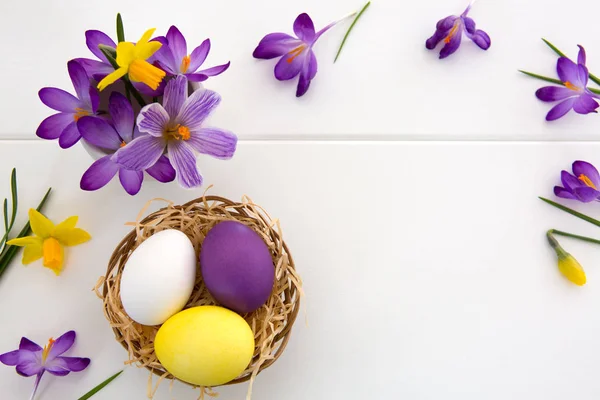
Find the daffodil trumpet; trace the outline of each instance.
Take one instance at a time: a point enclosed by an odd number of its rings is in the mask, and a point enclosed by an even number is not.
[[[558,270],[570,281],[579,286],[584,286],[587,280],[585,272],[579,262],[570,254],[563,249],[553,235],[556,234],[570,237],[586,241],[600,244],[600,241],[593,239],[560,231],[552,230],[547,231],[547,238],[551,247],[555,250],[558,260]]]

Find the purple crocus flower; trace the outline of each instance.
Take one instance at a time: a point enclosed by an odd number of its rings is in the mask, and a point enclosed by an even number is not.
[[[99,60],[96,60],[84,58],[78,58],[74,60],[79,62],[86,71],[89,77],[93,78],[94,80],[99,81],[114,71],[114,67],[110,63],[98,46],[103,45],[116,48],[116,44],[109,36],[102,32],[97,30],[89,30],[85,32],[86,40],[86,44],[89,49]]]
[[[56,376],[65,376],[72,372],[79,372],[87,368],[90,363],[90,358],[69,357],[61,356],[73,346],[76,336],[75,331],[69,331],[64,334],[55,340],[51,338],[46,346],[43,348],[23,336],[20,342],[19,349],[0,355],[0,362],[9,366],[16,366],[16,372],[20,375],[25,377],[36,376],[33,392],[30,399],[33,399],[38,388],[42,376],[46,372]]]
[[[565,87],[553,86],[549,86],[541,88],[535,93],[539,100],[546,102],[562,101],[552,108],[546,117],[546,121],[552,121],[560,118],[565,115],[572,109],[579,114],[584,114],[595,113],[600,104],[593,98],[600,98],[600,96],[593,93],[586,87],[589,79],[589,73],[586,65],[586,53],[583,47],[579,46],[578,60],[577,64],[565,57],[559,58],[557,62],[557,72],[560,79],[563,83]]]
[[[63,148],[69,148],[79,141],[81,137],[76,124],[78,120],[82,117],[96,114],[99,102],[99,95],[97,90],[94,86],[90,85],[90,80],[83,67],[77,61],[69,61],[67,65],[69,74],[75,90],[77,97],[61,89],[45,87],[39,91],[39,96],[42,102],[47,106],[59,112],[47,118],[41,123],[36,132],[37,136],[41,138],[50,140],[59,139],[59,145]]]
[[[109,104],[109,113],[112,119],[112,124],[103,119],[96,117],[83,117],[78,122],[79,131],[87,142],[107,152],[112,153],[124,147],[134,139],[140,136],[140,132],[135,128],[134,112],[130,103],[123,95],[117,92],[113,92],[110,97]],[[113,161],[113,153],[109,154],[95,161],[83,175],[80,184],[81,189],[91,191],[104,187],[118,173],[121,184],[128,194],[133,195],[139,193],[143,180],[143,172],[127,169]],[[168,159],[163,154],[155,164],[145,171],[160,182],[170,182],[174,180],[176,174]]]
[[[457,51],[461,44],[463,32],[470,39],[483,50],[488,50],[491,45],[491,40],[488,34],[482,30],[476,29],[476,25],[475,21],[467,16],[471,8],[472,4],[459,16],[449,16],[437,22],[435,34],[426,41],[426,48],[430,50],[435,49],[440,42],[444,41],[445,44],[439,54],[439,59],[444,59]]]
[[[237,138],[233,133],[217,128],[203,127],[203,122],[219,104],[221,99],[217,93],[209,90],[197,90],[188,97],[188,79],[183,75],[179,75],[167,84],[163,99],[163,105],[156,103],[145,106],[140,112],[137,119],[138,130],[149,135],[139,137],[117,152],[113,160],[129,169],[140,171],[151,167],[161,158],[166,149],[170,160],[176,171],[179,184],[187,189],[202,185],[202,178],[197,167],[194,151],[221,159],[230,159],[236,150]]]
[[[600,200],[600,175],[597,169],[590,163],[583,161],[575,161],[572,166],[573,175],[563,170],[561,173],[561,180],[564,187],[554,186],[554,192],[556,196],[561,198],[577,200],[581,202],[587,203]]]
[[[206,59],[209,53],[211,45],[210,40],[206,39],[202,44],[197,47],[188,55],[186,40],[177,27],[171,26],[165,37],[159,37],[155,39],[163,44],[160,50],[154,55],[154,59],[158,62],[159,67],[169,74],[174,75],[184,74],[190,82],[201,82],[207,80],[209,77],[216,76],[226,71],[230,67],[230,62],[203,70],[198,70],[202,65]]]
[[[299,75],[299,79],[297,89],[296,96],[301,97],[308,91],[312,79],[316,76],[318,68],[316,56],[312,49],[320,37],[328,30],[334,26],[343,19],[330,24],[316,33],[314,23],[308,14],[303,13],[296,18],[293,28],[297,38],[284,33],[272,33],[265,36],[260,42],[254,51],[253,56],[258,59],[270,59],[281,57],[275,67],[274,72],[276,79],[283,81],[290,80]]]

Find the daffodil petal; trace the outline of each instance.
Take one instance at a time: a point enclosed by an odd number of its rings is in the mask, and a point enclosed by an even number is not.
[[[54,230],[54,224],[47,218],[35,209],[29,209],[29,217],[31,228],[34,234],[39,237],[43,239],[48,238]]]
[[[148,29],[143,35],[138,42],[139,43],[143,43],[148,42],[153,33],[155,32],[156,28],[150,28],[152,29]]]
[[[117,53],[116,61],[119,67],[127,67],[135,58],[135,50],[136,46],[130,42],[122,42],[117,45],[116,51]]]
[[[161,48],[162,44],[156,41],[151,41],[153,42],[141,43],[136,44],[135,49],[135,59],[141,59],[145,60],[149,58]]]
[[[128,69],[124,67],[125,68],[120,68],[107,76],[99,82],[97,87],[99,91],[103,90],[108,86],[115,82],[126,74]]]
[[[55,231],[59,230],[70,229],[74,229],[78,221],[78,216],[71,216],[59,224],[55,226]]]
[[[27,265],[42,258],[43,254],[43,248],[40,240],[39,244],[27,245],[24,249],[22,260],[22,264]]]
[[[58,229],[55,231],[54,236],[62,245],[67,246],[75,246],[86,242],[90,240],[91,238],[90,234],[82,229],[76,228],[71,228],[69,229],[63,229],[59,231]]]
[[[25,246],[39,244],[41,247],[42,240],[41,238],[33,236],[29,236],[25,237],[12,239],[7,242],[8,245],[12,245],[21,247]]]

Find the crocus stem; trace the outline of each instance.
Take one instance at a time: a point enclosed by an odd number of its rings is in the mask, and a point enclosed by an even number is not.
[[[600,244],[600,240],[587,237],[573,234],[558,230],[552,229],[548,231],[548,234],[553,235],[551,234],[558,235],[568,237],[595,244]]]
[[[42,371],[36,375],[36,379],[34,385],[34,387],[33,391],[29,400],[33,400],[37,391],[40,382],[44,371]]]
[[[365,5],[358,14],[349,28],[345,35],[338,51],[335,57],[334,62],[335,63],[339,57],[342,50],[345,44],[350,33],[356,24],[363,14],[367,9],[370,5],[371,3],[370,1],[365,4]]]
[[[557,79],[552,78],[540,75],[526,71],[522,70],[517,70],[520,72],[528,76],[541,80],[560,85],[565,86],[565,84],[561,81]],[[600,94],[600,90],[588,87],[589,88],[587,89],[596,94]]]
[[[584,214],[578,212],[567,207],[542,197],[539,197],[541,200],[559,209],[577,217],[586,221],[592,224],[600,227],[600,221],[599,221],[588,216]]]
[[[561,57],[567,57],[566,55],[550,42],[543,38],[542,39],[555,53]],[[600,78],[589,72],[588,71],[589,78],[595,83],[599,85],[600,85]],[[593,90],[591,90],[595,93],[598,93]]]
[[[136,100],[141,107],[147,106],[146,105],[146,103],[141,95],[135,88],[130,81],[130,80],[124,77],[123,80],[127,89],[129,90]]]

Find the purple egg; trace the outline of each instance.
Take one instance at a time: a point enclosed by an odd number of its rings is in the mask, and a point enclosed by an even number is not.
[[[200,254],[200,262],[203,279],[208,290],[215,299],[222,305],[239,313],[249,313],[261,307],[268,299],[273,289],[275,270],[270,251],[264,241],[255,231],[243,224],[235,221],[225,221],[217,224],[209,231],[203,242]]]

